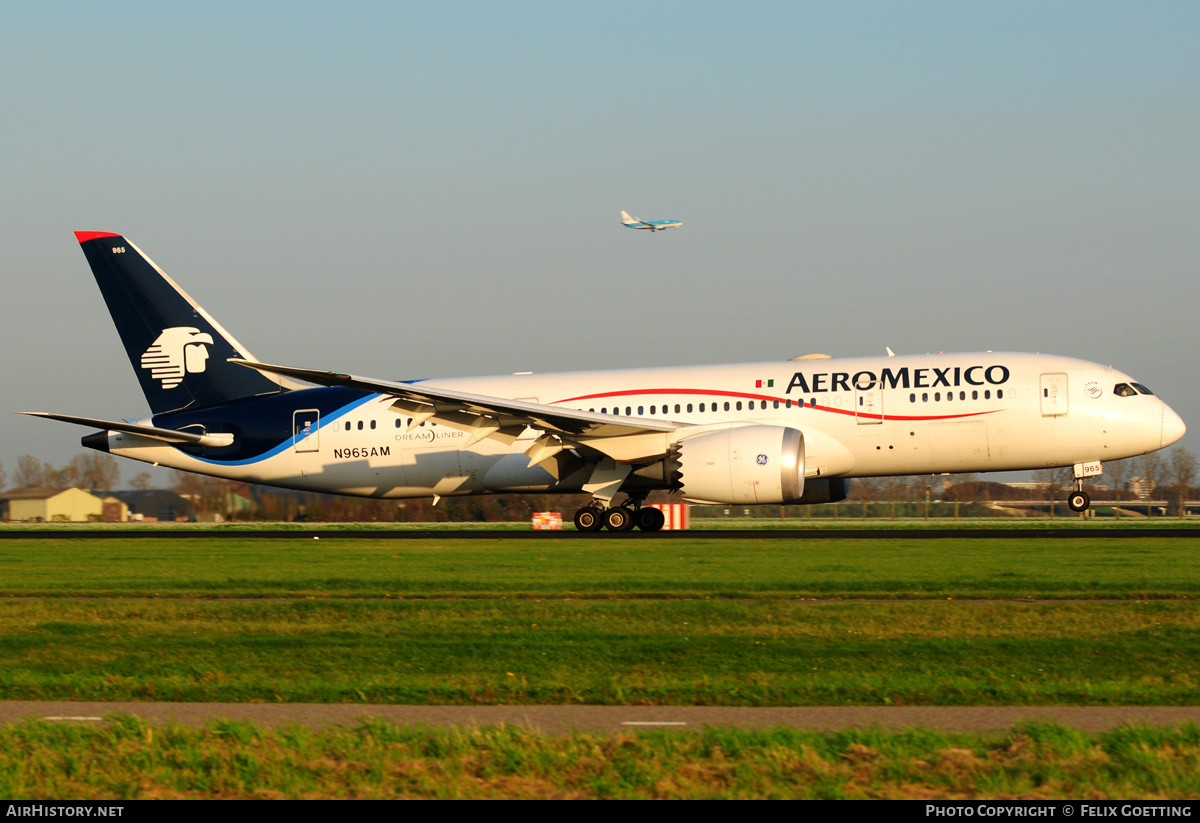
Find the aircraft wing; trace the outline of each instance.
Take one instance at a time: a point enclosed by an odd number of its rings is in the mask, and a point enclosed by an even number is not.
[[[289,377],[323,386],[347,386],[396,398],[393,408],[413,417],[410,428],[429,419],[473,433],[471,444],[490,436],[510,444],[528,427],[556,435],[565,443],[593,447],[608,454],[629,452],[634,441],[656,440],[655,446],[646,441],[634,450],[645,457],[666,452],[666,435],[687,425],[663,420],[603,414],[440,388],[421,383],[393,382],[328,371],[293,368],[231,358],[230,361],[256,370]],[[606,449],[601,441],[619,439],[629,441],[624,448]]]

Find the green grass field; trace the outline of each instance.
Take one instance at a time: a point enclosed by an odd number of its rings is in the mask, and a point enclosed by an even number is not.
[[[1193,725],[1175,729],[1126,729],[1091,735],[1054,725],[1025,725],[1002,735],[976,736],[915,730],[892,734],[870,730],[824,733],[793,730],[751,731],[708,729],[698,733],[654,732],[611,736],[580,733],[550,737],[511,727],[440,731],[369,722],[354,730],[315,732],[296,727],[270,730],[243,723],[215,722],[202,729],[150,726],[130,717],[116,717],[100,728],[31,723],[0,729],[0,795],[10,799],[349,798],[753,798],[1064,799],[1196,799],[1200,766],[1200,729]]]
[[[232,530],[221,538],[101,540],[24,537],[0,541],[0,699],[775,705],[1195,705],[1200,694],[1200,538],[963,540],[807,539],[802,540],[410,539],[255,540]],[[794,730],[545,735],[511,727],[437,730],[368,723],[355,730],[313,731],[217,721],[202,729],[150,726],[130,717],[115,717],[97,727],[28,722],[0,728],[0,794],[9,798],[570,797],[1196,798],[1200,732],[1195,726],[1086,735],[1057,725],[1022,726],[1002,735],[952,735],[920,730],[825,733]]]
[[[219,539],[7,539],[0,542],[0,596],[275,598],[549,598],[553,599],[606,598],[804,598],[931,599],[964,598],[1179,599],[1200,597],[1200,538],[1175,538],[877,539],[758,540],[753,535],[731,539],[613,540],[603,538],[523,539],[259,539],[233,533]]]
[[[637,540],[259,540],[231,535],[223,540],[7,540],[0,544],[0,699],[279,701],[435,703],[605,703],[757,705],[1196,704],[1200,678],[1200,540],[1171,538],[979,540]]]

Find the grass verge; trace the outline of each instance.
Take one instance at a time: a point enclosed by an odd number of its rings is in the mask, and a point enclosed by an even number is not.
[[[230,701],[459,704],[547,703],[698,705],[1194,705],[1200,692],[1200,602],[1041,603],[957,602],[833,603],[777,600],[513,600],[359,601],[18,600],[0,601],[0,699]]]
[[[0,596],[294,598],[697,598],[800,598],[938,599],[953,598],[1179,599],[1200,597],[1200,538],[1067,539],[1050,537],[1021,540],[891,539],[681,539],[668,542],[583,539],[546,541],[436,538],[397,541],[356,538],[305,541],[246,538],[231,533],[228,538],[201,542],[170,538],[131,540],[13,539],[0,542]]]
[[[153,727],[129,716],[114,716],[99,728],[31,722],[0,729],[0,795],[11,799],[312,798],[667,798],[1116,799],[1194,799],[1200,795],[1195,776],[1200,769],[1200,730],[1194,724],[1172,729],[1132,728],[1090,735],[1057,725],[1025,725],[1003,735],[976,736],[915,730],[891,734],[869,729],[830,733],[783,729],[755,731],[710,728],[700,732],[648,732],[613,736],[579,733],[553,737],[511,727],[434,730],[368,722],[352,730],[311,731],[298,727],[270,729],[239,722],[214,723],[200,729],[177,726]]]

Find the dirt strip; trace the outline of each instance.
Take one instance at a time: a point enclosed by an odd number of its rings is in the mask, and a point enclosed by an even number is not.
[[[1176,707],[1021,707],[763,707],[543,706],[455,706],[318,704],[0,701],[0,722],[11,723],[26,719],[50,719],[55,722],[100,723],[110,713],[132,714],[154,724],[200,725],[216,719],[242,720],[268,726],[298,724],[313,728],[339,727],[352,728],[365,718],[377,718],[400,724],[455,727],[507,724],[554,734],[575,730],[609,732],[655,729],[695,729],[707,726],[758,728],[781,726],[820,730],[875,726],[891,730],[915,727],[954,732],[976,733],[1006,730],[1024,721],[1054,722],[1092,733],[1128,725],[1173,726],[1189,722],[1200,724],[1200,706]]]

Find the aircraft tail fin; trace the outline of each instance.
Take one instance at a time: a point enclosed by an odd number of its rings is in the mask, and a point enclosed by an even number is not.
[[[229,358],[256,359],[138,248],[120,234],[101,232],[75,232],[88,261],[152,412],[158,414],[188,408],[204,408],[232,400],[288,390],[291,384],[227,362]]]
[[[622,210],[621,213],[622,221],[623,225],[627,225],[640,223],[640,220],[631,217],[628,212]]]

